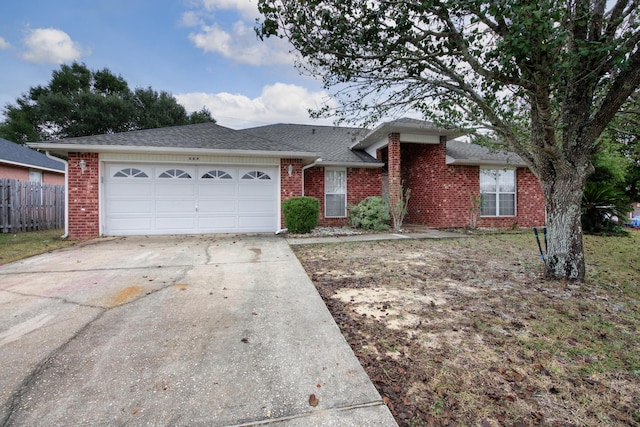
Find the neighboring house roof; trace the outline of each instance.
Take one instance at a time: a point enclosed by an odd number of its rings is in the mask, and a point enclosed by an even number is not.
[[[492,150],[486,147],[457,140],[447,141],[446,151],[447,159],[447,164],[472,165],[528,166],[516,153],[501,150]]]
[[[46,141],[28,144],[41,149],[45,149],[57,154],[66,155],[70,152],[140,152],[218,154],[269,156],[301,158],[308,164],[360,167],[382,167],[382,163],[364,150],[368,149],[372,153],[386,144],[389,133],[400,133],[402,142],[438,143],[440,136],[447,136],[447,164],[510,166],[526,166],[522,159],[515,154],[499,151],[492,151],[487,148],[451,139],[462,135],[461,131],[440,128],[429,122],[413,119],[404,118],[382,124],[372,131],[366,128],[287,124],[275,124],[240,130],[235,130],[212,123],[197,124],[64,139],[57,141]]]
[[[52,159],[43,154],[28,147],[0,138],[0,163],[10,164],[18,166],[52,171],[62,173],[66,171],[63,163]]]
[[[378,167],[382,165],[379,161],[362,150],[349,150],[351,145],[365,136],[369,131],[364,128],[287,124],[275,124],[241,130],[245,134],[262,137],[274,141],[282,141],[304,151],[318,151],[320,159],[317,163],[327,165],[355,165],[362,166],[363,163],[371,166]]]

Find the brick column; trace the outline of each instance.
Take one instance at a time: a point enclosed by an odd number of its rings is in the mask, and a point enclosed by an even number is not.
[[[302,174],[302,159],[281,159],[280,164],[280,195],[281,203],[288,199],[302,195],[302,181],[303,183]],[[284,216],[281,211],[280,220],[280,227],[284,229]],[[289,174],[289,166],[291,166],[291,174]]]
[[[391,133],[388,137],[388,174],[389,194],[390,200],[396,200],[400,195],[399,190],[402,183],[401,170],[400,133]]]
[[[69,153],[68,162],[68,197],[69,221],[68,230],[70,239],[86,240],[99,237],[99,157],[97,153]],[[81,165],[84,161],[84,171]]]

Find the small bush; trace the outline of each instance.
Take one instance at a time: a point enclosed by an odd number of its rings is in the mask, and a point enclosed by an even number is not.
[[[356,205],[349,207],[349,224],[354,227],[379,231],[390,230],[390,217],[388,205],[382,197],[376,196],[371,196]]]
[[[320,205],[318,199],[311,197],[302,196],[285,200],[282,204],[282,209],[284,216],[285,227],[292,233],[298,233],[305,234],[310,232],[317,226],[318,222]]]

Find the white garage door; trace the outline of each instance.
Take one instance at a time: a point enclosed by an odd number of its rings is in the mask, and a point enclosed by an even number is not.
[[[174,234],[201,233],[254,232],[274,232],[277,228],[277,210],[278,168],[254,167],[153,165],[106,164],[104,222],[106,235]]]

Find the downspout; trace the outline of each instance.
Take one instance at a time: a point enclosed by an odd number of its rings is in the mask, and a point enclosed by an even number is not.
[[[305,171],[310,168],[314,167],[320,162],[322,162],[322,158],[317,158],[313,163],[306,166],[302,167],[302,196],[306,195],[305,194],[304,187],[305,189],[304,183]]]
[[[64,214],[65,218],[65,233],[60,238],[68,238],[69,216],[69,196],[68,173],[68,161],[51,155],[49,151],[45,151],[45,156],[53,160],[61,162],[65,165],[65,210]]]
[[[305,170],[306,170],[317,165],[317,163],[321,162],[322,160],[321,158],[317,158],[313,163],[306,166],[302,167],[301,171],[302,175],[302,186],[301,193],[303,197],[305,193],[304,190],[304,182]],[[288,231],[285,227],[276,231],[276,235],[284,233]]]

